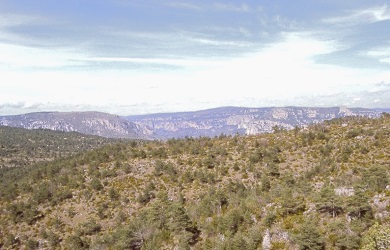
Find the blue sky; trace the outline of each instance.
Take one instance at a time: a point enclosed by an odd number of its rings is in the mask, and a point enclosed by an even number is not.
[[[311,106],[390,107],[390,5],[385,1],[341,0],[253,1],[227,1],[79,0],[58,1],[54,0],[1,0],[0,8],[0,115],[56,110],[65,111],[97,110],[122,115],[197,110],[222,106],[241,106],[252,107],[275,106]]]

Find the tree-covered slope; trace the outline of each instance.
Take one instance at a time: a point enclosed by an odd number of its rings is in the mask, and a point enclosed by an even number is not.
[[[306,129],[278,130],[274,133],[251,136],[227,136],[178,139],[165,142],[133,142],[110,145],[69,158],[27,168],[12,168],[1,173],[0,210],[0,243],[4,249],[20,248],[71,249],[253,249],[372,249],[373,244],[387,250],[389,246],[390,204],[389,176],[390,166],[390,118],[388,114],[376,119],[357,117],[332,120]]]
[[[33,164],[37,162],[43,162],[63,157],[65,157],[88,150],[100,147],[106,144],[115,142],[113,139],[104,138],[96,136],[86,135],[75,132],[67,132],[54,131],[46,129],[27,130],[27,129],[9,127],[5,126],[0,126],[0,168],[9,167],[21,167]]]

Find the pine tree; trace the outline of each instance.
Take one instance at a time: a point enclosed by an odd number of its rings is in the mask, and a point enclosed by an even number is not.
[[[348,215],[352,217],[361,218],[364,216],[368,217],[372,217],[372,211],[371,207],[369,204],[369,198],[365,193],[362,186],[356,186],[355,189],[355,193],[354,195],[349,197],[348,202]]]
[[[296,236],[296,242],[299,246],[299,249],[304,250],[323,250],[324,248],[324,241],[318,229],[318,226],[313,223],[312,221],[306,220],[302,226],[300,231],[299,232]]]
[[[338,215],[343,212],[342,203],[342,202],[339,196],[337,196],[332,186],[326,185],[328,186],[323,187],[321,191],[320,190],[320,195],[319,199],[317,203],[317,207],[320,212],[326,212],[331,214],[334,219],[337,215]]]

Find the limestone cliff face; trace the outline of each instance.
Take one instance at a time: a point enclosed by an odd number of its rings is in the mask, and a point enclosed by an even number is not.
[[[303,127],[307,125],[345,116],[357,116],[378,117],[380,112],[366,109],[338,107],[328,108],[294,107],[256,108],[226,107],[201,111],[177,113],[144,115],[138,116],[128,116],[126,119],[137,124],[141,131],[149,136],[159,139],[175,138],[187,136],[191,137],[206,136],[219,136],[220,134],[233,135],[237,133],[250,135],[262,133],[272,132],[275,126],[281,127],[285,129],[292,129],[296,126]]]
[[[30,129],[48,129],[68,132],[72,131],[112,138],[153,139],[160,139],[207,136],[213,137],[223,134],[227,135],[242,134],[252,135],[262,133],[272,132],[276,126],[285,129],[292,129],[296,126],[304,127],[310,124],[317,123],[335,118],[347,116],[357,116],[378,117],[381,112],[366,109],[338,107],[330,108],[288,107],[254,108],[224,107],[214,109],[192,112],[143,115],[123,117],[99,112],[43,112],[12,116],[0,116],[0,125]]]
[[[139,133],[137,125],[133,123],[123,119],[118,116],[99,112],[40,112],[38,113],[32,113],[21,115],[0,117],[0,125],[4,126],[17,127],[29,129],[46,129],[69,132],[73,131],[88,134],[112,138],[139,138],[144,136]]]

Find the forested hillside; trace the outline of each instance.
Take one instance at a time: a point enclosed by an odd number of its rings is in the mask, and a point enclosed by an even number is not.
[[[276,127],[274,133],[251,136],[230,136],[172,139],[165,142],[155,141],[136,141],[113,144],[63,159],[28,167],[2,169],[0,196],[0,245],[5,249],[239,249],[388,249],[390,245],[390,116],[385,114],[379,119],[356,117],[336,119],[304,129],[297,128],[289,131]]]
[[[69,132],[67,133],[45,129],[29,130],[20,128],[16,128],[4,126],[0,126],[0,168],[9,167],[22,167],[30,165],[37,162],[44,162],[59,158],[63,158],[78,153],[100,147],[109,143],[113,143],[114,139],[103,138],[96,136],[86,135],[74,132]]]

